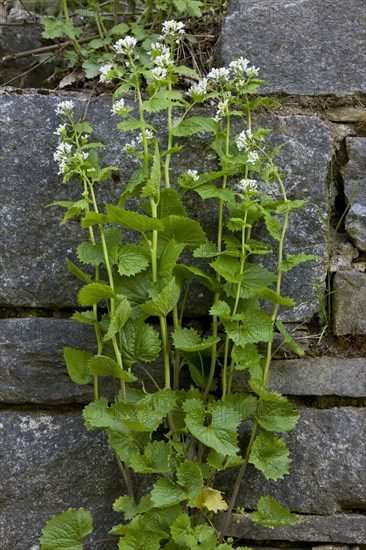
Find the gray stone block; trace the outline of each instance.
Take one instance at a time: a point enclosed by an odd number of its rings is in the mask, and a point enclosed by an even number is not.
[[[335,274],[333,285],[333,327],[336,335],[357,334],[366,335],[366,273],[359,272],[355,270],[341,271]]]
[[[59,139],[53,133],[59,122],[53,112],[61,97],[29,93],[21,95],[4,93],[0,96],[2,129],[1,142],[1,186],[4,199],[2,207],[2,290],[0,304],[7,305],[54,308],[74,307],[80,284],[68,273],[64,258],[69,257],[76,262],[74,250],[80,241],[88,238],[75,220],[62,228],[58,227],[63,215],[59,209],[44,207],[56,200],[79,198],[80,191],[75,183],[62,186],[52,156]],[[285,143],[278,161],[285,174],[289,198],[304,198],[310,201],[304,211],[294,214],[290,223],[285,252],[293,253],[302,251],[319,254],[323,261],[297,268],[284,277],[284,292],[297,298],[298,306],[283,313],[283,320],[297,322],[311,318],[319,309],[314,279],[322,289],[325,274],[324,265],[326,254],[326,234],[315,205],[325,214],[327,209],[326,177],[332,146],[331,134],[318,117],[285,116],[268,115],[257,118],[256,124],[272,128],[271,143]],[[119,177],[110,184],[104,184],[100,204],[107,200],[115,203],[128,178],[135,168],[134,162],[123,153],[123,143],[131,138],[130,134],[122,135],[115,127],[116,121],[110,116],[110,98],[101,97],[91,101],[87,116],[95,130],[95,139],[107,144],[104,154],[104,162],[123,167]],[[206,138],[197,137],[192,142],[176,159],[172,171],[173,179],[186,168],[212,169],[213,156]],[[195,196],[187,200],[187,207],[193,216],[200,219],[209,236],[214,237],[212,220],[214,212],[211,206]],[[200,289],[191,298],[187,314],[195,316],[204,314],[206,309],[199,303]],[[74,99],[80,112],[84,109],[89,98],[82,94],[66,94],[62,98]],[[163,115],[157,115],[153,121],[159,128],[164,128]]]
[[[120,522],[120,516],[112,512],[112,503],[125,491],[112,450],[108,447],[103,432],[87,432],[84,427],[80,412],[72,412],[55,414],[48,412],[29,413],[9,410],[0,412],[0,458],[1,462],[0,479],[1,490],[0,495],[0,548],[4,550],[28,550],[38,547],[38,539],[45,524],[51,517],[71,507],[75,508],[84,507],[93,513],[95,528],[94,538],[105,538],[113,524]],[[109,550],[116,547],[116,542],[99,546]]]
[[[296,542],[304,542],[337,543],[336,546],[315,547],[329,550],[342,549],[338,543],[357,544],[363,544],[365,539],[366,525],[366,519],[364,515],[358,514],[340,514],[325,516],[298,516],[298,523],[290,527],[279,527],[271,529],[256,525],[246,516],[241,516],[238,514],[234,514],[232,523],[229,529],[229,534],[232,536],[256,541],[267,540],[277,540]]]
[[[350,0],[346,3],[332,0],[303,0],[299,1],[279,0],[230,0],[223,28],[221,42],[220,63],[226,65],[231,61],[241,56],[248,58],[253,65],[261,67],[260,76],[271,83],[266,87],[267,92],[276,92],[300,95],[314,95],[331,94],[342,96],[366,91],[366,69],[364,55],[366,36],[364,0]]]
[[[366,138],[347,137],[346,144],[348,156],[348,161],[343,170],[344,188],[345,197],[350,204],[345,220],[345,225],[347,233],[357,248],[366,252]]]
[[[315,359],[276,360],[272,362],[270,384],[270,389],[276,390],[283,394],[305,396],[329,396],[352,397],[358,398],[366,396],[366,358],[346,358],[320,357]],[[246,386],[247,373],[235,372],[235,390]]]
[[[249,465],[245,479],[242,484],[238,499],[237,505],[250,510],[254,510],[261,495],[271,495],[296,513],[305,514],[328,515],[362,509],[364,505],[364,498],[366,486],[365,472],[366,468],[366,460],[364,450],[364,442],[366,437],[365,414],[364,409],[347,407],[330,409],[300,409],[300,419],[296,428],[283,436],[291,452],[292,462],[289,475],[275,482],[266,480],[262,474]],[[222,490],[228,494],[235,478],[233,472],[229,472],[225,480],[220,481]],[[248,437],[248,431],[244,430],[244,437]]]

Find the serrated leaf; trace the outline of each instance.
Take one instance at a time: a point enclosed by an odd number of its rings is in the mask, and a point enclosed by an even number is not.
[[[94,212],[86,212],[84,219],[81,222],[81,226],[82,228],[86,228],[90,227],[94,225],[102,225],[106,223],[107,223],[107,217],[103,214],[98,213]]]
[[[240,297],[244,299],[255,296],[256,291],[270,285],[276,281],[276,274],[266,268],[253,264],[248,264],[244,267],[242,280],[240,284]],[[236,297],[237,285],[233,285],[229,283],[225,285],[226,294],[231,297]]]
[[[229,256],[221,255],[209,264],[216,272],[216,273],[222,277],[227,281],[234,283],[239,283],[243,278],[243,274],[239,272],[241,265],[239,259]]]
[[[304,200],[289,200],[284,203],[283,203],[276,207],[276,212],[279,213],[284,213],[289,212],[293,210],[302,208],[306,205],[308,201]]]
[[[144,454],[137,454],[132,457],[130,465],[136,473],[167,473],[171,472],[171,468],[170,461],[172,452],[172,448],[169,444],[162,441],[154,441],[147,445],[144,450]]]
[[[156,200],[158,199],[160,191],[161,180],[162,176],[161,171],[161,163],[159,149],[158,145],[158,141],[155,141],[155,146],[153,158],[153,163],[151,169],[150,176],[147,181],[145,186],[143,188],[141,195],[142,198],[147,198],[152,197]]]
[[[207,464],[212,467],[219,471],[228,468],[233,468],[238,466],[242,464],[244,460],[241,456],[237,455],[233,456],[226,456],[219,453],[213,449],[211,449],[208,454],[207,459]]]
[[[132,457],[139,452],[141,447],[148,443],[149,434],[143,433],[144,434],[139,433],[137,438],[137,433],[130,433],[128,429],[122,424],[120,424],[120,428],[116,429],[108,428],[109,443],[117,454],[121,461],[129,464]],[[144,436],[146,440],[140,442],[141,436]]]
[[[118,266],[118,271],[120,275],[124,275],[129,277],[138,273],[145,270],[149,264],[150,259],[148,253],[139,246],[131,244],[126,244],[120,248]]]
[[[139,320],[128,320],[121,330],[122,356],[124,367],[130,367],[136,362],[141,361],[147,363],[154,361],[159,356],[160,350],[160,340],[158,332],[151,326],[143,322],[140,318]]]
[[[113,26],[108,32],[109,35],[114,36],[122,37],[128,32],[130,28],[128,24],[126,23],[120,23],[118,24]]]
[[[125,382],[134,382],[138,379],[131,373],[125,371],[120,367],[116,361],[109,357],[101,355],[92,356],[89,362],[89,368],[92,373],[96,375],[105,376],[112,376],[113,378],[117,378]]]
[[[198,495],[202,489],[203,485],[203,477],[201,469],[197,463],[188,461],[185,461],[177,467],[176,475],[177,479],[177,483],[181,486],[184,487],[187,492],[186,497],[192,505],[194,500]]]
[[[277,320],[276,323],[276,327],[279,331],[284,340],[282,345],[289,346],[297,355],[301,356],[304,356],[305,352],[304,351],[293,338],[287,330],[281,321]]]
[[[289,403],[276,403],[267,401],[262,403],[258,414],[256,418],[261,427],[270,432],[278,432],[280,433],[292,430],[296,425],[299,418],[299,413],[295,410],[292,407]]]
[[[130,131],[139,129],[140,130],[149,129],[153,131],[155,130],[153,126],[152,125],[142,121],[129,119],[123,121],[117,125],[117,128],[124,131]]]
[[[132,309],[126,297],[122,297],[120,302],[111,320],[109,325],[108,330],[103,339],[103,341],[107,341],[111,339],[116,333],[118,333],[125,324],[129,318],[132,312]]]
[[[260,364],[262,356],[258,351],[256,344],[248,344],[243,347],[234,345],[232,349],[231,356],[235,364],[235,370],[250,370],[251,376],[253,376],[253,372],[261,372],[261,368]]]
[[[93,282],[91,277],[78,268],[75,264],[68,259],[66,259],[66,261],[69,271],[75,276],[79,279],[87,283],[91,283]]]
[[[154,432],[164,420],[166,416],[173,408],[176,402],[176,397],[173,391],[169,389],[164,389],[152,394],[147,394],[147,396],[136,403],[128,403],[120,402],[113,407],[117,416],[126,427],[137,432]]]
[[[231,311],[230,307],[226,302],[219,300],[218,302],[213,305],[210,309],[210,314],[213,316],[217,316],[221,318],[222,319],[232,319]]]
[[[92,374],[90,370],[88,365],[89,361],[93,354],[90,352],[82,350],[69,347],[64,347],[64,357],[69,375],[73,382],[77,384],[84,385],[89,383],[92,378]]]
[[[91,514],[83,508],[75,509],[70,509],[58,515],[52,517],[46,524],[42,530],[42,534],[40,538],[41,550],[83,550],[84,546],[83,541],[84,537],[93,531],[93,522]]]
[[[194,502],[195,506],[199,509],[205,508],[209,511],[213,511],[215,513],[227,510],[228,505],[222,496],[222,492],[218,490],[214,489],[210,487],[204,487],[200,493],[199,493]]]
[[[84,121],[82,122],[80,121],[74,124],[75,131],[76,130],[78,133],[83,134],[89,134],[93,132],[93,129],[89,123],[90,122]]]
[[[107,398],[101,398],[94,401],[87,405],[83,410],[83,416],[85,425],[87,429],[106,428],[119,431],[126,431],[126,429],[119,419],[118,413],[113,406],[109,407]]]
[[[202,243],[200,246],[195,249],[193,255],[197,258],[208,258],[215,257],[219,255],[219,253],[215,244],[209,241]]]
[[[174,268],[173,272],[179,282],[181,283],[185,280],[189,281],[193,279],[197,279],[201,284],[210,290],[214,292],[219,291],[221,287],[220,283],[214,277],[200,269],[194,266],[187,266],[183,264],[177,264]]]
[[[290,511],[279,503],[272,496],[265,496],[260,498],[257,504],[257,512],[253,512],[250,517],[254,523],[268,527],[266,528],[283,527],[293,525],[297,523],[297,518],[295,514],[290,513]]]
[[[237,443],[237,429],[239,424],[243,418],[254,413],[256,408],[256,399],[252,396],[237,394],[232,394],[223,401],[211,403],[206,408],[202,401],[195,399],[188,399],[183,404],[183,408],[186,413],[186,417],[185,421],[188,429],[194,437],[209,447],[226,456],[236,455],[239,451]]]
[[[166,240],[173,240],[178,243],[183,243],[187,246],[192,247],[196,247],[206,241],[206,236],[200,224],[196,221],[187,217],[171,215],[162,220],[164,229],[164,233],[160,236]]]
[[[212,184],[203,184],[198,187],[194,189],[204,201],[205,200],[213,198],[217,198],[225,202],[235,201],[235,193],[231,189],[225,188],[225,189],[217,187]]]
[[[117,273],[114,278],[115,290],[117,294],[126,296],[129,301],[131,306],[135,307],[140,304],[145,302],[149,297],[148,291],[152,284],[151,275],[148,270],[138,273],[134,277],[121,276]],[[142,312],[138,311],[139,315]]]
[[[274,403],[287,403],[287,398],[279,393],[275,391],[268,392],[265,388],[261,380],[255,379],[252,378],[249,382],[251,388],[262,400]]]
[[[265,311],[259,310],[249,310],[245,313],[236,315],[239,321],[223,321],[226,333],[235,344],[243,347],[249,344],[260,342],[268,342],[272,340],[273,334],[273,324],[270,316]]]
[[[186,499],[187,495],[185,491],[180,487],[167,478],[163,478],[158,480],[155,484],[150,494],[153,502],[156,507],[162,507],[171,506],[179,503]]]
[[[151,500],[150,495],[146,495],[141,498],[139,503],[136,505],[132,496],[128,495],[123,495],[116,500],[113,504],[113,510],[119,513],[123,513],[126,520],[129,520],[141,513],[147,512],[153,505]]]
[[[93,244],[89,242],[83,242],[78,245],[77,250],[77,255],[80,262],[86,265],[92,265],[97,266],[104,262],[104,255],[103,250],[100,244]]]
[[[276,217],[272,215],[264,208],[263,208],[259,205],[258,205],[261,210],[263,214],[265,223],[267,230],[273,239],[274,239],[279,242],[281,239],[282,224]]]
[[[286,260],[280,264],[279,269],[280,267],[281,271],[286,272],[292,269],[301,263],[309,261],[313,261],[319,259],[319,256],[314,255],[310,254],[301,253],[294,255],[290,254],[286,254]]]
[[[200,117],[198,116],[185,119],[181,122],[174,128],[172,132],[174,136],[181,137],[189,136],[201,132],[210,132],[215,133],[217,126],[217,122],[211,118]]]
[[[107,218],[108,222],[112,222],[116,223],[125,229],[131,229],[143,233],[147,231],[154,230],[162,231],[164,228],[162,222],[157,219],[148,217],[132,211],[128,211],[110,204],[106,204],[107,214],[108,212]]]
[[[146,302],[140,306],[143,313],[145,317],[153,316],[160,317],[165,317],[174,307],[178,302],[180,295],[181,290],[174,277],[169,282],[165,287],[156,297],[151,300]]]
[[[137,193],[138,191],[146,181],[148,177],[148,169],[144,166],[145,167],[140,167],[133,173],[128,182],[120,198],[118,203],[118,207],[122,208],[124,205],[127,199]]]
[[[95,326],[98,322],[95,318],[94,315],[94,311],[90,310],[89,311],[77,312],[74,313],[71,318],[73,320]]]
[[[81,306],[90,306],[95,304],[102,300],[108,300],[111,298],[116,298],[114,291],[108,286],[104,285],[100,283],[92,283],[83,287],[80,291],[78,297],[78,301]]]
[[[196,352],[211,348],[214,344],[219,342],[221,338],[217,337],[211,336],[207,338],[201,338],[198,333],[194,328],[178,328],[172,333],[172,337],[175,347],[183,351],[192,352]]]
[[[249,458],[249,462],[262,472],[266,479],[271,479],[273,480],[282,479],[285,474],[289,473],[289,468],[291,461],[289,457],[289,450],[286,445],[284,440],[275,436],[271,433],[263,432],[257,436],[253,444]]]

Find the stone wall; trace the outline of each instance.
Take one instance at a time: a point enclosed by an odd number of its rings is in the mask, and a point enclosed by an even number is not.
[[[332,322],[335,348],[342,341],[343,355],[334,356],[329,345],[325,353],[320,342],[318,358],[312,346],[304,360],[280,355],[274,362],[271,386],[288,395],[302,415],[298,427],[286,436],[293,458],[291,474],[277,483],[269,482],[253,471],[240,493],[238,505],[251,510],[261,493],[272,494],[300,516],[297,526],[272,530],[253,526],[245,517],[235,516],[230,532],[250,545],[309,547],[324,545],[359,546],[366,541],[365,456],[364,402],[366,395],[366,347],[355,348],[357,340],[366,341],[366,143],[365,126],[366,84],[364,54],[365,38],[365,0],[297,0],[230,0],[217,63],[225,64],[242,55],[261,68],[261,76],[271,82],[265,92],[282,98],[282,106],[268,114],[260,115],[255,123],[273,128],[271,138],[275,144],[284,143],[280,160],[290,198],[307,198],[308,208],[293,220],[287,244],[289,253],[304,251],[318,254],[321,260],[290,273],[295,275],[285,281],[286,292],[296,298],[298,305],[290,312],[282,312],[282,318],[303,344],[309,343],[310,329],[322,314],[321,299],[325,292],[331,233]],[[0,95],[1,277],[0,362],[0,550],[37,550],[40,530],[49,517],[69,507],[84,506],[94,512],[97,538],[102,537],[119,517],[111,511],[111,503],[125,490],[103,433],[85,431],[80,410],[93,396],[92,386],[75,386],[69,379],[62,359],[62,345],[93,348],[93,336],[87,327],[67,320],[76,304],[77,282],[66,272],[65,257],[75,259],[74,250],[81,237],[77,222],[60,228],[61,212],[47,204],[70,196],[70,190],[60,185],[52,154],[57,144],[55,107],[61,98],[74,100],[81,112],[90,100],[88,93],[46,91],[41,84],[37,89],[2,88]],[[115,199],[134,165],[123,156],[121,138],[110,115],[110,98],[102,95],[91,99],[87,114],[95,130],[96,139],[106,143],[105,161],[122,166],[121,174],[106,188],[106,198]],[[179,169],[212,163],[205,138],[192,139],[190,158],[180,154]],[[196,201],[186,205],[200,219],[210,233],[211,213]],[[190,315],[198,318],[206,313],[193,296],[189,305]],[[3,64],[3,84],[10,78],[7,64]],[[236,387],[246,386],[245,377],[236,377]],[[115,544],[101,543],[95,548],[115,548]],[[2,36],[0,47],[14,42]],[[232,480],[224,479],[223,490]],[[327,231],[328,214],[332,214]]]

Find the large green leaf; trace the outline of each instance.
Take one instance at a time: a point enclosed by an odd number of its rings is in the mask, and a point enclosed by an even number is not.
[[[143,215],[136,212],[125,210],[117,206],[106,204],[108,222],[116,223],[125,229],[129,229],[144,233],[147,231],[154,230],[162,231],[164,228],[162,223],[160,220]]]
[[[187,493],[187,497],[189,501],[193,503],[194,500],[202,490],[203,486],[203,477],[201,469],[197,463],[189,461],[186,461],[178,466],[176,475],[178,484],[186,489]]]
[[[236,283],[240,282],[243,278],[243,274],[240,273],[240,263],[239,259],[229,256],[221,255],[209,264],[216,272],[216,273],[222,277],[227,281],[232,283]]]
[[[89,368],[88,363],[93,354],[90,352],[69,347],[64,347],[64,357],[69,375],[72,380],[77,384],[84,385],[89,383],[92,378],[92,374]]]
[[[184,120],[173,129],[173,136],[183,137],[192,135],[201,132],[210,132],[214,133],[217,128],[217,122],[211,118],[202,117],[196,116]]]
[[[295,427],[299,417],[299,413],[293,409],[289,403],[276,403],[267,401],[261,404],[259,413],[256,418],[261,427],[270,432],[285,432],[291,430]]]
[[[131,315],[132,309],[126,297],[122,297],[114,314],[110,321],[109,325],[108,330],[103,339],[103,341],[107,341],[111,339],[117,333],[118,333],[125,324]]]
[[[174,270],[174,274],[178,280],[182,283],[185,279],[189,281],[195,279],[196,279],[204,286],[210,290],[214,292],[219,291],[221,287],[219,282],[211,275],[205,272],[199,268],[194,266],[189,266],[182,264],[176,264]]]
[[[170,480],[166,478],[162,478],[157,481],[154,485],[154,487],[151,492],[151,498],[153,502],[156,507],[160,507],[171,506],[179,503],[187,498],[187,494],[185,490],[181,487],[174,483]]]
[[[291,461],[289,457],[289,450],[286,445],[284,440],[275,436],[271,433],[264,432],[257,436],[253,444],[250,455],[249,460],[256,468],[262,472],[266,479],[270,479],[275,480],[283,478],[284,475],[289,473],[289,468]]]
[[[151,432],[155,431],[168,414],[173,408],[176,401],[176,397],[173,391],[169,389],[164,389],[152,394],[148,394],[147,396],[136,403],[129,403],[119,402],[114,408],[117,416],[126,427],[137,432]]]
[[[290,511],[279,503],[272,496],[264,496],[259,499],[257,506],[257,511],[252,513],[251,516],[252,521],[257,524],[262,525],[268,528],[273,528],[283,526],[289,526],[297,523],[297,518],[295,514],[290,513]]]
[[[83,541],[84,537],[93,531],[93,522],[91,514],[83,508],[77,509],[70,509],[50,519],[42,530],[42,534],[40,538],[41,550],[83,550],[84,546]]]
[[[147,198],[151,197],[155,200],[158,200],[160,192],[161,180],[162,176],[161,171],[161,162],[158,144],[156,140],[153,159],[153,163],[151,169],[150,176],[147,181],[142,191],[141,196],[143,198]]]
[[[319,259],[319,256],[314,255],[310,254],[300,253],[296,255],[288,254],[286,254],[286,260],[279,265],[281,266],[279,266],[282,271],[286,272],[292,269],[301,263],[309,261],[313,261]]]
[[[138,273],[145,270],[149,264],[150,259],[148,253],[138,245],[130,244],[126,244],[120,248],[118,266],[118,271],[122,276],[124,275],[129,277]]]
[[[252,264],[248,264],[244,267],[240,290],[240,297],[244,299],[254,296],[258,290],[270,285],[276,281],[276,274],[266,268]],[[236,295],[237,285],[227,284],[225,290],[228,296],[235,297]]]
[[[122,356],[124,367],[130,367],[136,362],[141,361],[147,363],[154,361],[159,355],[161,348],[159,334],[154,328],[146,323],[142,319],[128,320],[121,330]]]
[[[206,236],[200,224],[196,221],[187,217],[174,215],[170,215],[162,220],[164,228],[164,231],[161,236],[164,240],[173,240],[178,243],[183,243],[187,246],[192,247],[196,247],[206,241]]]
[[[143,454],[138,453],[132,457],[130,465],[136,473],[170,473],[172,468],[170,461],[172,453],[172,449],[170,445],[163,441],[155,441],[148,444],[145,448]]]
[[[173,341],[176,348],[184,351],[191,352],[195,352],[200,351],[211,348],[214,344],[220,341],[219,337],[210,336],[207,338],[201,338],[197,332],[194,328],[177,328],[172,334]]]
[[[115,292],[108,286],[100,283],[92,283],[83,287],[80,291],[78,297],[78,301],[81,306],[90,306],[95,304],[102,300],[108,300],[111,298],[116,298]]]
[[[91,358],[89,362],[89,367],[91,372],[96,375],[105,376],[111,376],[119,379],[126,382],[132,382],[136,381],[136,377],[131,373],[125,371],[120,367],[116,361],[109,357],[101,355],[96,355]]]
[[[165,317],[174,307],[178,302],[180,295],[181,290],[179,285],[174,277],[169,282],[165,287],[156,297],[149,301],[148,301],[141,305],[141,309],[145,317],[154,316],[161,317],[159,316]]]
[[[107,398],[100,398],[84,407],[83,414],[85,425],[87,429],[108,428],[119,431],[127,431],[119,419],[114,407],[109,407]]]
[[[272,340],[273,328],[271,317],[265,311],[259,310],[250,310],[244,313],[236,315],[237,321],[223,321],[225,330],[230,339],[237,345],[243,347],[248,344],[260,342],[268,342]]]

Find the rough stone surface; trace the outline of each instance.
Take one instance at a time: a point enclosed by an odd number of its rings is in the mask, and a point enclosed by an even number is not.
[[[49,63],[37,66],[30,71],[29,70],[35,62],[35,57],[26,57],[18,59],[2,62],[0,66],[0,85],[5,85],[11,81],[11,85],[23,88],[28,87],[47,87],[46,79],[51,76],[55,68],[55,64]],[[33,50],[45,45],[42,40],[40,27],[37,25],[26,23],[23,25],[19,24],[10,27],[2,26],[0,30],[0,59],[6,56],[22,52]]]
[[[354,544],[363,544],[365,539],[366,525],[366,519],[364,515],[356,514],[336,514],[338,515],[320,516],[298,516],[298,524],[287,528],[281,527],[272,530],[255,524],[247,517],[242,517],[238,515],[233,515],[233,521],[229,530],[230,535],[248,540],[283,540],[295,542],[343,543]],[[337,543],[336,547],[333,546],[315,547],[330,550],[341,549]]]
[[[333,327],[336,335],[357,334],[366,335],[366,273],[359,272],[355,270],[341,271],[335,274],[333,285],[333,317],[334,323]]]
[[[79,324],[73,321],[49,318],[28,318],[24,319],[4,319],[0,321],[0,403],[32,403],[47,404],[79,402],[87,402],[94,399],[92,385],[82,386],[73,383],[69,377],[63,357],[63,346],[69,346],[81,349],[87,349],[91,351],[95,348],[93,327],[86,325]]]
[[[347,154],[349,159],[343,170],[344,186],[344,191],[346,199],[351,203],[345,219],[346,230],[349,236],[357,247],[362,251],[366,251],[366,138],[360,138],[350,137],[346,139]]]
[[[256,503],[263,494],[271,495],[296,513],[327,515],[363,508],[366,481],[365,477],[366,461],[364,450],[364,443],[366,435],[365,422],[365,410],[356,408],[346,407],[333,409],[301,409],[299,422],[295,430],[283,435],[291,452],[292,462],[289,475],[275,482],[265,480],[263,476],[250,465],[239,494],[237,505],[252,510],[256,508]],[[229,472],[225,482],[220,482],[224,491],[229,492],[235,477]]]
[[[329,0],[302,0],[298,1],[282,0],[231,0],[222,33],[220,60],[224,65],[241,56],[248,58],[256,67],[261,67],[260,76],[270,83],[266,88],[267,92],[282,92],[287,94],[312,95],[333,94],[342,96],[366,91],[366,70],[364,56],[366,36],[364,0],[350,0],[346,3]]]
[[[0,549],[5,550],[28,550],[38,547],[38,539],[41,533],[41,529],[52,515],[60,513],[70,507],[77,508],[83,506],[94,514],[95,538],[105,537],[113,524],[120,522],[120,517],[111,511],[112,504],[124,491],[112,450],[108,447],[103,432],[86,432],[80,412],[71,412],[63,414],[53,414],[42,412],[29,414],[10,410],[0,412],[0,458],[1,462],[0,477]],[[116,543],[103,546],[108,550],[116,547]]]
[[[59,228],[62,215],[60,209],[44,207],[54,201],[79,197],[77,188],[70,185],[62,187],[52,155],[59,139],[52,134],[59,122],[53,111],[60,97],[30,93],[21,95],[4,93],[0,96],[2,132],[0,143],[1,149],[1,184],[4,201],[2,207],[2,292],[0,304],[55,308],[75,307],[79,283],[67,272],[64,259],[66,255],[75,261],[74,249],[83,236],[76,221]],[[283,320],[298,322],[310,318],[319,310],[314,278],[322,288],[325,275],[326,240],[325,229],[314,204],[325,214],[328,201],[326,187],[327,167],[332,148],[331,134],[318,117],[284,116],[271,115],[259,118],[258,124],[273,128],[271,138],[276,144],[285,143],[279,162],[286,175],[286,184],[290,198],[306,198],[311,202],[303,212],[296,211],[290,223],[285,252],[294,253],[302,251],[319,254],[323,261],[295,269],[284,280],[284,292],[296,297],[298,306],[283,314]],[[108,144],[104,154],[106,163],[122,166],[121,181],[115,179],[102,200],[117,201],[120,189],[134,169],[133,160],[127,159],[123,151],[123,136],[115,128],[115,123],[110,114],[110,99],[102,97],[91,101],[87,115],[95,129],[95,139]],[[212,168],[213,158],[205,139],[193,139],[189,157],[184,152],[175,160],[180,172],[192,166],[202,169]],[[200,218],[209,236],[213,231],[212,218],[213,210],[195,196],[187,201],[187,207],[193,215]],[[204,313],[198,302],[200,290],[191,297],[188,314],[198,316]],[[88,96],[67,94],[63,98],[73,98],[81,110],[85,107]],[[163,120],[158,116],[154,122],[159,127],[163,128]],[[37,140],[35,148],[31,148],[36,134]],[[177,170],[173,166],[173,177]]]
[[[322,396],[362,397],[366,396],[366,358],[351,358],[320,357],[315,359],[276,360],[272,362],[270,388],[288,395],[313,396]],[[238,390],[246,379],[245,373],[235,372],[235,389]]]

